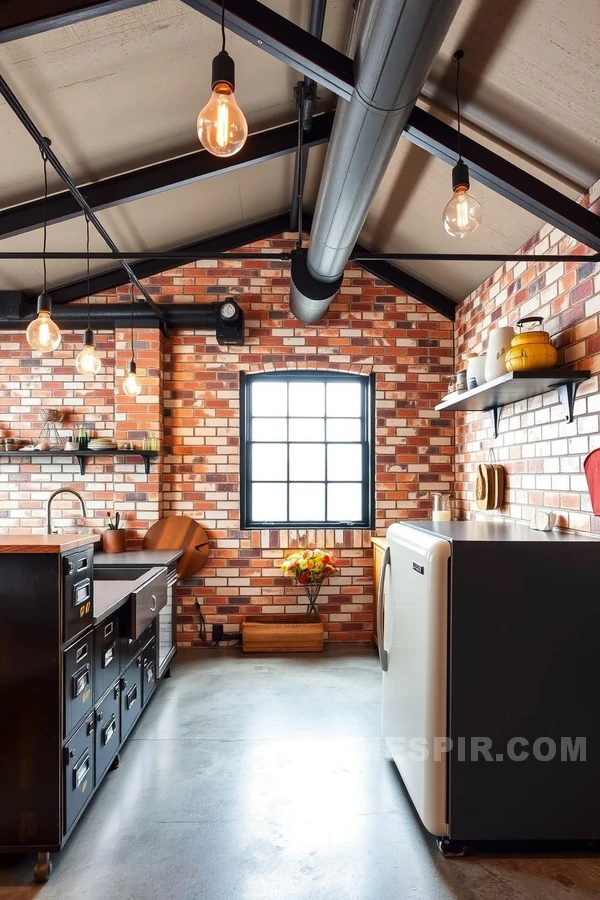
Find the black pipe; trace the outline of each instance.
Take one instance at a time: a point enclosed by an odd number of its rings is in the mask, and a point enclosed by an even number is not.
[[[232,296],[224,301],[200,304],[195,303],[177,304],[156,304],[169,330],[189,329],[215,332],[219,344],[243,344],[244,330],[244,313]],[[89,320],[90,327],[97,330],[113,330],[118,327],[159,328],[161,323],[146,303],[132,303],[90,304]],[[20,292],[6,292],[0,315],[0,331],[23,331],[36,314],[29,301],[24,300]],[[78,330],[86,328],[88,323],[88,310],[86,304],[74,305],[65,305],[53,308],[52,317],[63,328]],[[227,303],[229,316],[222,315],[223,308]],[[231,304],[235,307],[232,313]]]
[[[306,175],[309,147],[301,145],[300,141],[295,157],[292,196],[290,211],[290,231],[297,231],[300,224],[300,210]],[[296,94],[298,105],[299,126],[305,134],[311,133],[312,121],[316,106],[316,82],[307,75],[303,81],[299,81],[296,86]],[[312,0],[310,11],[310,17],[308,30],[310,34],[320,39],[322,38],[326,4],[326,0]]]

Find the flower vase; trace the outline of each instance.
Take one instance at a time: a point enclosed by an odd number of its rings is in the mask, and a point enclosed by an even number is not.
[[[126,531],[123,529],[110,529],[103,532],[102,537],[103,551],[106,553],[117,553],[125,551],[126,547]]]
[[[317,614],[316,602],[323,582],[307,583],[303,585],[305,591],[308,599],[307,615]]]

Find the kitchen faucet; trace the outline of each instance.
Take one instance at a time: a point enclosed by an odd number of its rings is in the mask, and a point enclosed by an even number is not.
[[[87,516],[86,506],[83,497],[76,490],[68,488],[59,488],[50,495],[46,505],[46,514],[47,534],[52,534],[51,511],[51,505],[54,498],[58,495],[64,493],[69,493],[74,495],[79,501],[81,505],[82,514],[84,518]]]

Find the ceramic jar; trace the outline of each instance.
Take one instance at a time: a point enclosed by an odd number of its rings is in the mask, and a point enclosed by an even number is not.
[[[558,354],[556,349],[550,341],[550,336],[548,332],[538,329],[530,331],[522,331],[513,337],[510,348],[507,353],[505,362],[508,371],[528,371],[555,367],[558,359]],[[521,329],[527,324],[536,324],[540,326],[543,321],[542,317],[535,317],[521,318],[516,324]]]
[[[485,368],[485,381],[489,382],[507,374],[507,370],[505,358],[507,353],[510,348],[512,339],[514,336],[514,329],[509,326],[492,329],[489,334],[488,345]]]
[[[126,531],[123,529],[110,529],[102,532],[102,537],[103,551],[106,553],[116,553],[125,551],[126,547]]]
[[[486,354],[481,354],[479,355],[473,355],[469,357],[467,369],[467,387],[469,390],[484,384],[486,380],[485,376],[486,360]]]

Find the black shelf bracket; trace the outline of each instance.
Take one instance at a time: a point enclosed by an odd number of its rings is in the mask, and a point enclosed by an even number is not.
[[[493,433],[493,437],[496,438],[498,437],[499,429],[499,423],[503,407],[497,406],[499,407],[494,407],[488,410],[491,420]]]
[[[573,421],[574,411],[574,404],[579,384],[576,382],[560,385],[557,390],[560,402],[561,402],[565,415],[565,421],[570,424]]]
[[[86,463],[86,459],[87,457],[82,455],[76,454],[76,458],[77,458],[79,465],[79,469],[82,477],[85,473]]]

